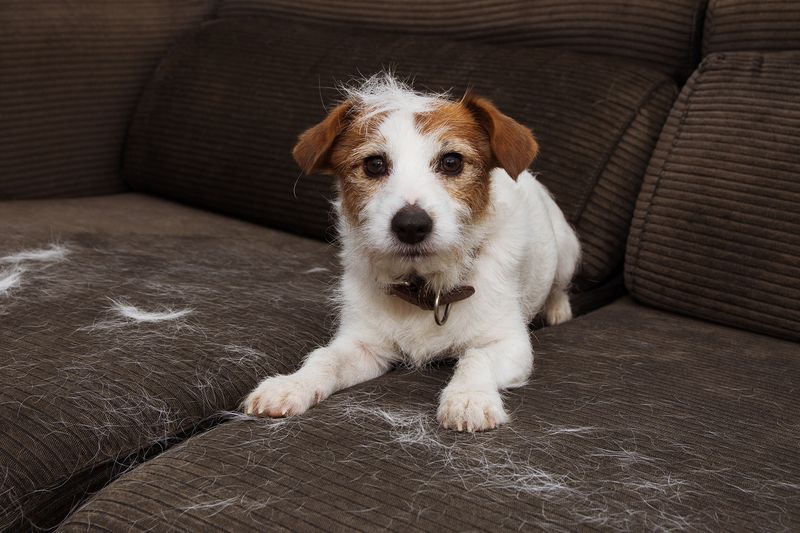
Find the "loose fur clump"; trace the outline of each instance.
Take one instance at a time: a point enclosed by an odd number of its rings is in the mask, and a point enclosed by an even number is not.
[[[146,342],[148,338],[158,339],[162,342],[169,340],[177,340],[181,334],[202,334],[203,328],[197,323],[188,319],[194,312],[195,308],[176,308],[167,304],[157,304],[156,310],[146,310],[131,304],[126,300],[115,298],[108,298],[110,304],[100,316],[94,322],[89,325],[79,327],[77,331],[86,332],[113,333],[118,336],[128,338],[129,342],[141,343]]]
[[[327,268],[323,267],[315,267],[308,269],[303,272],[305,274],[311,274],[318,273],[326,272],[330,271]]]
[[[0,271],[0,296],[6,296],[14,288],[19,287],[24,269],[17,267],[11,269]]]
[[[354,428],[355,449],[339,461],[353,462],[356,467],[377,466],[361,462],[359,448],[369,451],[371,457],[378,448],[387,463],[407,465],[409,474],[427,476],[416,480],[421,491],[406,503],[411,506],[423,496],[428,505],[436,502],[431,498],[445,487],[455,485],[468,492],[480,490],[499,498],[509,497],[522,501],[539,501],[544,508],[563,513],[565,523],[614,530],[649,529],[660,530],[693,530],[708,520],[684,504],[684,500],[702,492],[701,487],[670,473],[670,465],[636,450],[637,435],[621,441],[618,451],[597,446],[594,454],[574,456],[578,440],[608,441],[609,430],[594,426],[561,426],[542,421],[541,431],[518,434],[511,428],[504,429],[505,434],[490,433],[471,436],[460,436],[439,428],[427,405],[411,404],[386,406],[378,393],[352,392],[335,395],[319,414],[310,418],[272,420],[239,415],[232,418],[234,423],[254,424],[252,431],[257,439],[239,443],[241,447],[267,450],[267,457],[290,453],[297,441],[287,441],[287,432],[274,433],[279,424],[294,422],[292,434],[302,440],[304,428],[313,427],[315,431],[335,431],[343,426]],[[524,527],[524,515],[511,511],[506,520]],[[555,473],[539,464],[555,462],[565,469]],[[627,498],[642,500],[643,507],[632,511]],[[597,478],[596,471],[605,471],[606,476]],[[260,463],[247,465],[250,469],[260,467]],[[263,423],[268,432],[259,431]],[[446,506],[445,494],[441,503]]]
[[[23,251],[8,255],[0,258],[0,263],[14,263],[16,264],[24,262],[56,262],[64,260],[69,250],[64,246],[59,244],[52,244],[49,248],[23,250]]]
[[[179,309],[165,308],[160,311],[146,311],[138,308],[124,301],[111,299],[111,308],[122,317],[137,322],[159,322],[175,320],[186,316],[193,312],[193,309]]]
[[[25,273],[33,269],[40,270],[50,265],[64,260],[68,252],[65,246],[58,244],[51,244],[48,248],[34,249],[29,249],[0,257],[0,265],[7,264],[12,266],[0,271],[0,296],[8,296],[12,290],[20,287]]]
[[[419,405],[400,409],[389,409],[376,405],[375,398],[363,397],[355,400],[351,397],[336,398],[337,414],[350,424],[366,426],[373,430],[375,421],[386,426],[386,430],[375,435],[378,444],[394,443],[403,448],[416,447],[434,455],[441,473],[448,473],[450,480],[516,494],[550,494],[567,493],[571,491],[565,477],[550,473],[527,462],[515,460],[510,451],[494,442],[481,443],[477,442],[446,441],[435,419],[424,406]]]

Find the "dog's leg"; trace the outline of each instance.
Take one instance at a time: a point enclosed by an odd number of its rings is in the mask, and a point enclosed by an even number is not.
[[[551,326],[557,325],[565,322],[571,320],[572,316],[572,309],[566,289],[560,287],[554,286],[551,291],[546,301],[544,309],[547,324]]]
[[[552,326],[568,321],[572,318],[572,312],[568,294],[569,287],[580,260],[581,250],[580,243],[575,232],[565,218],[563,213],[550,195],[544,189],[541,195],[550,219],[557,249],[557,267],[553,284],[544,307],[544,312],[547,323]]]
[[[377,377],[388,371],[394,358],[391,351],[378,344],[370,344],[348,335],[339,335],[327,346],[316,349],[308,355],[302,367],[293,374],[273,376],[262,381],[248,396],[244,402],[244,412],[249,415],[275,417],[291,416],[300,414],[337,391]]]
[[[479,347],[468,348],[457,363],[453,377],[441,394],[437,418],[444,427],[469,432],[492,429],[508,421],[509,417],[503,407],[500,391],[506,389],[524,385],[532,369],[533,355],[527,329],[520,318],[520,323],[505,335],[500,332],[501,339]]]

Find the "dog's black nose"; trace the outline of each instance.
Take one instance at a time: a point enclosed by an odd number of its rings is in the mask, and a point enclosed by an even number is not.
[[[433,221],[426,211],[418,206],[409,204],[399,210],[392,219],[391,224],[391,228],[399,240],[404,243],[411,244],[416,244],[424,240],[428,234],[432,231],[433,225]]]

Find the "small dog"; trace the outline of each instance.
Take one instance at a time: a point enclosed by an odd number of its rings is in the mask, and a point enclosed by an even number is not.
[[[275,417],[299,415],[335,392],[382,375],[401,359],[418,366],[443,355],[459,357],[452,379],[441,394],[437,416],[443,427],[472,432],[491,429],[509,421],[499,391],[523,385],[532,371],[533,355],[527,324],[543,309],[549,325],[571,319],[571,307],[566,293],[580,256],[579,240],[545,187],[527,170],[537,153],[537,144],[530,130],[508,117],[487,100],[468,93],[458,102],[442,94],[420,94],[388,73],[370,77],[361,87],[345,89],[346,99],[319,124],[301,134],[292,154],[304,173],[328,173],[337,176],[339,193],[335,205],[342,248],[343,275],[338,293],[342,309],[339,328],[329,345],[313,350],[296,373],[267,378],[244,400],[246,414]]]

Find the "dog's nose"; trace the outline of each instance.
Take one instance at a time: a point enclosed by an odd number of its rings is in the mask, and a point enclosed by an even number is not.
[[[393,217],[391,223],[391,228],[399,240],[404,243],[411,244],[416,244],[424,240],[431,231],[433,227],[433,221],[426,211],[418,206],[409,204],[400,209]]]

